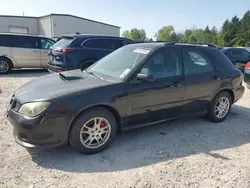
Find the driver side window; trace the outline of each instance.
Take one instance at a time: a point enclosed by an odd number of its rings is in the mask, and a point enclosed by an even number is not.
[[[175,49],[168,48],[166,49],[161,49],[158,51],[157,51],[149,58],[144,66],[141,71],[142,74],[148,74],[153,75],[154,79],[161,78],[176,76],[181,75],[182,73],[182,68],[180,52],[179,51]]]
[[[53,46],[54,42],[51,41],[47,39],[42,38],[41,41],[41,48],[44,49],[48,49]]]

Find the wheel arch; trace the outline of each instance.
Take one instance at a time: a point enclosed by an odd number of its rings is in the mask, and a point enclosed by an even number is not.
[[[82,64],[87,65],[90,64],[91,62],[92,64],[99,60],[94,58],[85,59],[85,60],[83,60],[78,63],[77,67],[80,67]],[[92,63],[92,62],[94,62]]]
[[[215,94],[210,102],[211,103],[218,94],[222,92],[228,92],[230,95],[232,100],[232,104],[234,102],[235,98],[235,96],[233,90],[229,88],[223,88]]]
[[[73,119],[74,120],[71,120],[68,132],[68,137],[69,139],[69,135],[73,125],[77,118],[83,114],[87,111],[89,111],[95,108],[99,108],[97,107],[103,108],[109,111],[114,117],[116,121],[118,126],[117,129],[118,127],[118,132],[121,132],[121,119],[120,115],[116,109],[109,105],[105,104],[99,104],[91,106],[90,106],[81,110]]]
[[[12,69],[14,66],[13,62],[11,58],[5,55],[0,55],[0,58],[6,59],[10,62],[11,66]]]

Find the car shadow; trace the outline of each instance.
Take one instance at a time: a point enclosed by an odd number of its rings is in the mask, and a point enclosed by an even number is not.
[[[9,73],[8,74],[0,75],[0,78],[11,78],[13,77],[20,78],[24,77],[23,78],[35,77],[42,76],[50,73],[45,69],[16,69],[18,70],[13,70]]]
[[[32,156],[32,160],[39,165],[45,168],[62,170],[63,171],[83,173],[100,172],[109,172],[126,170],[168,161],[174,159],[202,153],[214,158],[224,160],[230,160],[230,156],[224,156],[215,152],[218,150],[237,147],[250,142],[250,116],[249,118],[250,109],[240,106],[234,105],[226,121],[219,123],[212,123],[201,118],[187,118],[174,121],[163,124],[139,129],[124,133],[118,136],[112,145],[104,151],[100,153],[92,155],[83,155],[75,151],[70,146],[63,146],[59,148],[48,150],[29,150]]]

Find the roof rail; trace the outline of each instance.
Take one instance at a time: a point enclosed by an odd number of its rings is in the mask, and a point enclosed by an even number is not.
[[[214,44],[202,43],[188,42],[167,42],[166,45],[172,45],[179,44],[194,45],[201,45],[205,46],[205,45],[209,47],[212,47],[217,48],[218,46]]]

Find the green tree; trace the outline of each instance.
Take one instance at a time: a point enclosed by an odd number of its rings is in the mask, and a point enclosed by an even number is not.
[[[146,41],[150,42],[153,42],[154,40],[151,38]]]
[[[239,27],[238,31],[234,40],[234,44],[237,46],[248,46],[248,42],[250,42],[250,11],[247,11],[244,15],[242,19],[239,22]]]
[[[164,41],[169,42],[176,36],[171,35],[174,33],[174,27],[171,25],[167,25],[169,26],[165,26],[159,30],[158,31],[155,35],[156,40],[159,41]]]
[[[126,30],[123,32],[122,36],[126,38],[130,39],[136,42],[146,42],[148,40],[146,36],[146,33],[144,29],[140,29],[140,30],[136,28],[131,29],[130,31]]]
[[[196,37],[192,34],[187,37],[187,42],[194,43],[198,42],[197,38],[194,38]]]

